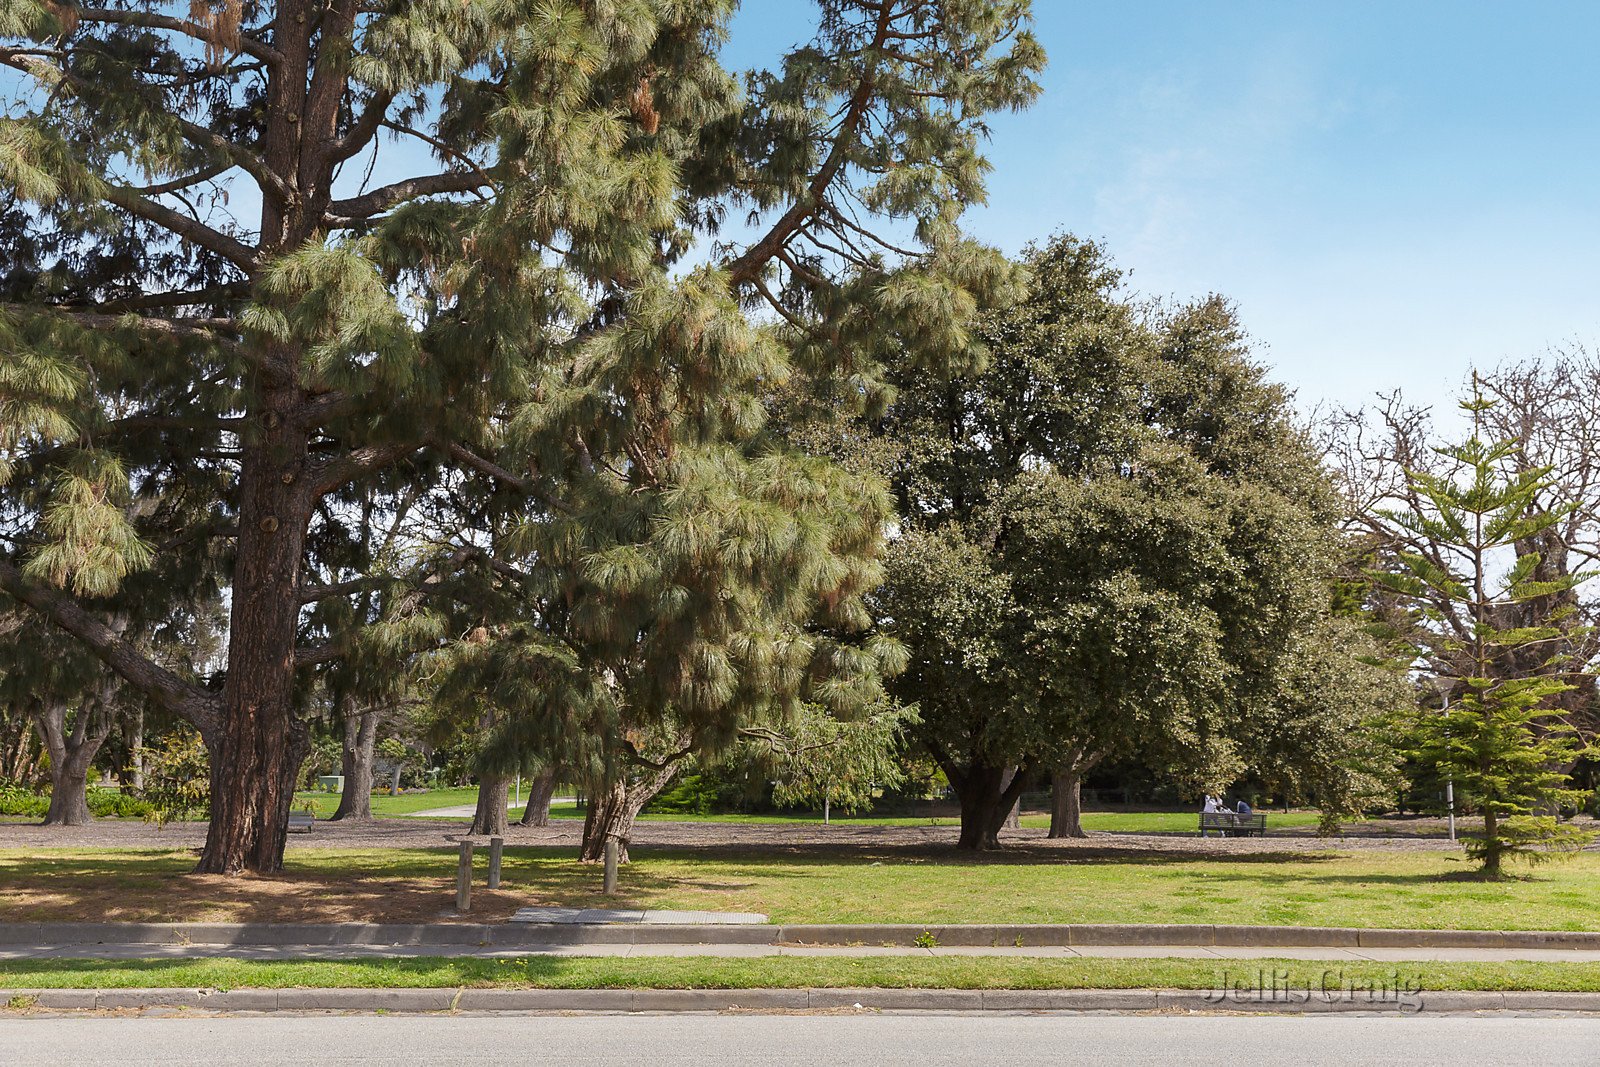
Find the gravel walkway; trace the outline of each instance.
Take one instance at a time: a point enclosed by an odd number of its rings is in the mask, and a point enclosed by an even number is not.
[[[953,846],[957,832],[954,826],[893,826],[745,824],[648,821],[637,823],[631,844],[647,849],[653,846],[710,851],[812,852],[944,852]],[[1217,839],[1166,833],[1096,833],[1086,839],[1048,839],[1043,828],[1024,828],[1005,832],[1006,853],[1084,858],[1134,852],[1232,855],[1259,853],[1295,853],[1333,850],[1450,851],[1460,847],[1440,838],[1353,833],[1345,837],[1321,838],[1305,831],[1285,830],[1264,838]],[[0,848],[110,848],[143,849],[197,848],[204,843],[205,823],[169,824],[164,830],[138,821],[99,820],[86,827],[49,827],[20,823],[0,823]],[[290,834],[289,849],[449,848],[466,827],[462,821],[409,818],[379,819],[367,824],[319,822],[309,834]],[[582,825],[579,820],[557,820],[548,828],[510,826],[506,835],[507,845],[578,846]]]

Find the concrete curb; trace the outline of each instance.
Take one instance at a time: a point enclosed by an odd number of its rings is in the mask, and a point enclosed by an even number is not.
[[[1399,1014],[1495,1011],[1600,1013],[1600,993],[1439,991],[1397,994],[1393,991],[1322,994],[1304,990],[1230,991],[1133,989],[1077,990],[1007,990],[830,988],[713,990],[513,989],[224,989],[146,989],[76,990],[24,989],[0,990],[0,1004],[16,1005],[16,1010],[83,1010],[326,1011],[420,1013],[456,1011],[485,1012],[673,1012],[862,1010],[961,1012],[1079,1012],[1102,1011],[1330,1013],[1357,1012]]]
[[[372,945],[426,948],[431,945],[503,949],[594,944],[724,944],[913,945],[928,934],[941,947],[1023,946],[1028,947],[1142,945],[1265,947],[1557,949],[1600,949],[1600,931],[1467,931],[1185,924],[826,924],[710,925],[440,924],[0,923],[0,945],[61,946],[100,944],[139,945],[234,945],[313,947]]]

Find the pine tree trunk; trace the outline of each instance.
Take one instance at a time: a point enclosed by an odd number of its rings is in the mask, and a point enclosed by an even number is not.
[[[528,801],[520,820],[520,826],[547,827],[550,821],[550,809],[554,791],[557,785],[557,771],[553,769],[529,780],[528,789]]]
[[[312,496],[303,483],[309,438],[298,416],[298,385],[268,388],[250,415],[241,461],[239,529],[233,573],[227,680],[223,688],[221,723],[211,747],[210,821],[206,843],[197,870],[204,873],[274,873],[282,868],[288,817],[299,769],[309,749],[309,731],[294,713],[295,653],[305,535],[312,512]],[[293,353],[268,353],[292,368],[298,364]]]
[[[605,841],[614,837],[619,843],[618,863],[628,863],[628,846],[634,824],[643,807],[669,785],[681,764],[680,759],[661,769],[647,772],[637,779],[620,778],[594,791],[586,818],[580,856],[582,862],[601,862],[604,858]]]
[[[381,711],[374,705],[357,712],[347,708],[344,721],[345,731],[341,763],[343,783],[339,805],[331,821],[372,821],[370,800],[374,779],[375,748]]]
[[[477,808],[468,834],[479,836],[504,836],[507,829],[510,780],[508,776],[483,775],[480,780]]]
[[[1502,872],[1502,845],[1499,839],[1498,815],[1491,806],[1486,805],[1484,809],[1484,847],[1482,865],[1482,873],[1491,878],[1499,878]]]

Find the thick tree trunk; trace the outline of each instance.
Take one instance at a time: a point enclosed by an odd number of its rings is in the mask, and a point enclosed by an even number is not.
[[[266,390],[249,417],[241,463],[239,530],[233,574],[227,679],[222,693],[222,722],[211,745],[211,813],[206,845],[196,870],[206,873],[271,873],[281,870],[288,818],[298,771],[309,749],[309,731],[294,713],[295,654],[304,545],[314,498],[304,483],[309,438],[300,418],[298,386],[290,384]],[[268,354],[293,367],[298,361],[289,353],[275,351]]]
[[[1052,807],[1050,827],[1047,835],[1051,838],[1083,838],[1088,836],[1081,823],[1081,791],[1082,775],[1075,769],[1058,770],[1053,776]]]
[[[529,780],[528,789],[528,801],[520,820],[520,825],[538,827],[549,826],[551,801],[557,785],[557,771],[553,769]]]
[[[961,825],[957,848],[980,851],[999,849],[999,834],[1019,800],[1026,777],[1026,770],[978,763],[961,770],[946,766],[946,773],[960,801]]]
[[[87,824],[93,820],[87,804],[87,772],[101,742],[95,741],[80,748],[58,763],[53,759],[50,771],[51,791],[49,807],[43,825],[79,826]]]
[[[469,833],[478,836],[504,836],[507,830],[510,777],[485,775],[480,780],[477,807]]]
[[[339,804],[332,821],[370,821],[372,817],[370,801],[374,778],[375,749],[380,719],[380,710],[375,706],[370,706],[358,711],[347,707],[344,719],[345,734],[342,750],[341,768],[343,783]]]
[[[1101,759],[1098,754],[1085,754],[1079,750],[1072,753],[1069,759],[1054,771],[1052,783],[1052,811],[1048,837],[1053,838],[1084,838],[1088,836],[1081,823],[1081,789],[1083,776]]]
[[[622,777],[593,790],[585,822],[580,861],[599,862],[604,859],[605,841],[614,837],[619,843],[618,863],[628,863],[628,846],[634,824],[643,807],[670,784],[682,761],[674,761],[666,767],[644,773],[637,779]]]
[[[107,684],[97,696],[85,700],[76,713],[69,730],[66,705],[54,704],[40,708],[36,715],[36,721],[50,760],[51,797],[43,825],[86,826],[92,819],[87,803],[87,773],[112,727],[111,704],[115,690]]]

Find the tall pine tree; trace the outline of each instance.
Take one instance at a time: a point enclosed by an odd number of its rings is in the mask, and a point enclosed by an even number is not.
[[[298,671],[340,660],[346,643],[305,624],[308,607],[366,581],[364,517],[386,522],[419,487],[451,504],[468,475],[534,516],[583,515],[587,551],[637,540],[629,495],[562,497],[589,437],[626,450],[662,428],[649,350],[604,335],[649,330],[691,351],[697,329],[752,310],[775,321],[786,361],[812,377],[816,394],[864,404],[880,391],[879,359],[901,337],[941,359],[970,359],[969,315],[1008,272],[955,231],[961,207],[982,198],[984,113],[1029,102],[1042,56],[1029,32],[1026,0],[823,0],[815,39],[741,85],[718,62],[731,0],[429,0],[137,3],[106,9],[33,0],[0,0],[0,62],[32,81],[25,107],[0,123],[0,260],[5,266],[0,314],[0,475],[51,484],[43,498],[6,498],[0,589],[87,645],[124,679],[198,727],[212,751],[212,818],[201,871],[270,871],[280,866],[293,781],[309,740],[295,703]],[[216,574],[232,598],[225,676],[216,690],[165,668],[107,626],[100,601],[130,572],[165,554]],[[703,397],[692,372],[670,382],[697,447],[711,449],[720,432],[695,420],[740,417],[744,398]],[[179,492],[208,503],[210,519],[191,530],[165,527],[135,506],[141,494]],[[712,455],[684,469],[644,452],[661,499],[692,501]],[[711,259],[670,323],[630,324],[665,302],[692,255]],[[620,599],[605,606],[621,619],[638,606]],[[572,389],[584,395],[562,413],[552,411]]]

